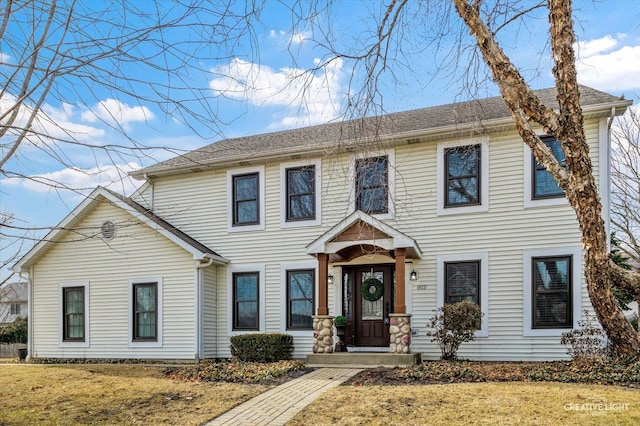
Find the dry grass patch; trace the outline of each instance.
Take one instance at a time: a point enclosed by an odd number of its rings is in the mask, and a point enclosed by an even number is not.
[[[221,383],[195,383],[176,381],[164,376],[162,367],[147,365],[93,365],[22,365],[0,366],[0,425],[44,425],[117,424],[121,425],[142,424],[168,424],[197,425],[219,415],[240,403],[266,390],[271,386]]]
[[[288,425],[441,425],[472,424],[501,425],[526,424],[553,425],[570,425],[579,424],[583,426],[608,424],[625,425],[640,425],[640,392],[632,389],[597,385],[585,385],[554,383],[460,383],[449,384],[386,386],[341,386],[331,390],[292,419]],[[612,404],[607,411],[581,405],[582,404],[604,403]],[[626,409],[620,404],[627,404]]]

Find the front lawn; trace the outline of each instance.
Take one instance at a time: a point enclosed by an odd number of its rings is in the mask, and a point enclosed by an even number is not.
[[[274,385],[227,383],[199,383],[174,380],[165,376],[162,367],[149,365],[108,365],[94,364],[72,365],[49,365],[17,364],[0,367],[0,425],[73,425],[90,424],[103,425],[162,424],[199,425],[268,389]]]

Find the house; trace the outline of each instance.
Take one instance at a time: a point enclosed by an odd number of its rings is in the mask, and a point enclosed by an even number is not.
[[[0,285],[0,328],[10,324],[18,318],[27,316],[28,309],[27,290],[27,283],[24,281],[9,281],[14,276],[13,275],[9,277]]]
[[[479,360],[549,360],[567,357],[559,341],[561,333],[574,328],[590,306],[582,270],[581,237],[575,215],[550,175],[538,166],[516,132],[501,98],[497,97],[344,122],[224,140],[132,173],[146,182],[130,199],[99,187],[12,268],[30,277],[30,354],[37,358],[91,358],[193,360],[230,357],[230,337],[238,334],[282,332],[294,335],[294,358],[331,351],[332,317],[341,314],[349,318],[346,342],[351,351],[421,352],[423,359],[438,359],[439,348],[426,334],[428,321],[442,303],[470,300],[479,304],[484,315],[476,341],[462,345],[459,356]],[[621,115],[632,102],[584,86],[580,89],[593,165],[605,207],[609,197],[609,124],[613,116]],[[555,105],[555,88],[536,92],[546,104]],[[556,140],[543,138],[560,160],[563,155]]]

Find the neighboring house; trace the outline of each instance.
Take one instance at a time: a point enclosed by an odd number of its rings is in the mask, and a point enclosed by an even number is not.
[[[28,296],[27,283],[23,281],[17,281],[9,282],[7,279],[0,287],[0,328],[1,328],[11,323],[20,317],[26,317],[28,313]]]
[[[99,187],[13,267],[31,277],[30,354],[38,358],[122,358],[192,360],[230,357],[230,337],[238,334],[282,332],[294,335],[295,358],[324,349],[321,329],[314,330],[314,317],[348,316],[347,343],[352,350],[420,351],[424,360],[440,357],[439,347],[426,336],[428,320],[443,303],[470,300],[479,304],[484,315],[476,341],[461,346],[460,357],[482,360],[549,360],[567,357],[559,335],[577,326],[585,309],[591,309],[582,271],[581,237],[574,212],[549,174],[538,166],[518,135],[500,97],[391,114],[387,116],[224,140],[133,173],[134,177],[147,181],[130,199]],[[613,116],[621,115],[632,102],[581,86],[586,134],[604,205],[609,205],[608,125]],[[555,89],[537,91],[544,103],[555,105]],[[560,160],[563,155],[556,140],[544,139]]]

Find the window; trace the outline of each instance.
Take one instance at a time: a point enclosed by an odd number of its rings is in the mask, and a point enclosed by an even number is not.
[[[445,208],[480,204],[480,169],[481,145],[458,146],[445,149],[444,153],[445,165]]]
[[[383,213],[388,213],[388,181],[389,183],[388,168],[389,162],[387,156],[365,158],[357,159],[355,164],[356,172],[356,209],[370,214]]]
[[[234,175],[232,180],[233,182],[233,226],[252,225],[260,223],[259,198],[259,180],[258,173],[251,173],[243,175]]]
[[[308,270],[295,270],[287,271],[286,275],[287,287],[287,329],[312,329],[312,318],[314,306],[315,270],[312,269]]]
[[[315,165],[286,169],[286,220],[290,221],[311,220],[315,219],[316,206],[315,195]]]
[[[480,305],[480,261],[469,261],[465,262],[445,262],[445,303],[453,304],[462,301],[470,301]]]
[[[63,325],[63,341],[68,342],[85,342],[85,286],[78,287],[65,287],[62,289]]]
[[[21,305],[18,303],[12,303],[10,306],[10,315],[20,315],[21,313]]]
[[[532,191],[532,199],[538,199],[564,197],[564,191],[558,185],[550,173],[541,165],[536,160],[531,153],[532,163],[532,174],[533,172],[532,180],[533,184]],[[553,154],[560,164],[564,164],[565,156],[560,144],[558,141],[552,138],[542,138],[543,142],[550,148]]]
[[[233,330],[259,330],[259,272],[244,272],[242,273],[235,273],[232,275],[233,279]]]
[[[438,308],[447,303],[456,303],[463,300],[471,301],[478,304],[483,315],[480,329],[475,332],[475,337],[489,337],[490,314],[489,307],[489,252],[477,252],[475,253],[462,253],[438,255],[436,267],[436,301]]]
[[[559,256],[557,257],[532,257],[533,309],[532,328],[569,328],[573,326],[572,313],[572,256]]]
[[[158,333],[158,287],[156,282],[151,283],[141,283],[133,284],[133,341],[157,341]]]

